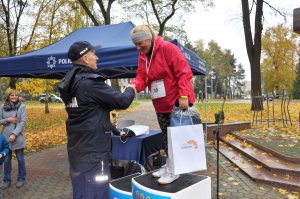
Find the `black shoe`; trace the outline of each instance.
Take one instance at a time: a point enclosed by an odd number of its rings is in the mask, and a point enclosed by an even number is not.
[[[16,186],[16,188],[20,188],[20,187],[24,186],[25,182],[23,181],[17,181]]]
[[[4,189],[8,188],[11,184],[10,182],[3,182],[1,188]]]

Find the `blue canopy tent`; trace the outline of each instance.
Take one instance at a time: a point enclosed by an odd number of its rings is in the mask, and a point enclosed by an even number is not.
[[[0,58],[0,77],[20,77],[61,79],[65,74],[65,73],[71,69],[72,65],[71,61],[67,57],[67,52],[71,44],[79,40],[85,40],[94,45],[99,44],[103,47],[95,52],[100,58],[97,63],[99,71],[108,78],[130,78],[135,77],[137,66],[138,51],[132,42],[130,36],[130,32],[135,25],[131,22],[117,24],[98,26],[79,29],[59,41],[41,49],[21,55],[10,57]],[[177,40],[170,41],[180,47],[180,48],[187,59],[194,75],[205,75],[206,71],[205,62],[198,57],[194,52],[181,45]]]

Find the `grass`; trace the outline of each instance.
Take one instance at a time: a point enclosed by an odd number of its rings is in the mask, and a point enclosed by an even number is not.
[[[289,108],[291,119],[293,125],[291,126],[289,125],[283,126],[282,122],[271,123],[269,127],[264,123],[253,126],[252,129],[235,133],[241,136],[252,140],[284,155],[293,157],[300,158],[300,134],[299,123],[300,101],[291,101]],[[224,107],[225,119],[225,123],[240,121],[243,122],[247,121],[248,122],[252,121],[253,113],[250,109],[252,105],[249,103],[225,103]],[[215,120],[214,114],[221,110],[222,103],[217,103],[214,101],[210,102],[205,110],[205,104],[201,103],[197,104],[196,105],[201,114],[202,121],[214,122]],[[279,119],[282,118],[281,113],[281,105],[279,100],[274,102],[274,115],[275,119]],[[266,120],[268,116],[266,102],[264,105],[265,110],[263,112],[263,120]],[[269,116],[272,119],[272,107],[273,103],[270,103]],[[207,109],[207,116],[204,115]]]
[[[249,103],[230,103],[226,102],[224,106],[225,119],[225,123],[239,121],[252,121],[253,113],[254,112],[250,110],[251,108],[251,104]],[[198,103],[195,105],[198,109],[201,114],[202,121],[206,121],[213,122],[215,121],[214,114],[221,110],[222,106],[221,102],[217,103],[214,101],[210,102],[212,103],[208,103],[207,108],[206,108],[204,103]],[[298,101],[292,101],[289,106],[289,110],[291,117],[291,119],[293,124],[299,124],[300,102]],[[281,108],[280,101],[275,101],[274,104],[275,119],[279,119],[282,117],[281,114]],[[266,119],[268,114],[267,112],[266,103],[264,103],[263,119]],[[271,119],[272,115],[272,111],[271,107],[270,107],[269,112],[269,116]],[[206,113],[207,111],[207,115],[206,117]],[[280,123],[277,124],[281,125]]]
[[[254,128],[243,131],[238,132],[234,132],[234,134],[236,134],[242,137],[249,139],[270,149],[286,156],[298,158],[300,158],[300,135],[299,131],[290,131],[288,127],[282,127],[284,128],[277,127],[276,129],[272,128],[269,128],[263,127],[261,128]]]
[[[256,139],[252,141],[254,141],[272,150],[289,157],[300,158],[300,144],[297,140],[297,142],[289,140],[258,140]]]

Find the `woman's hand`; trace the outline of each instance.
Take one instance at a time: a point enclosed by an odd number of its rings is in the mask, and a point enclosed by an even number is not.
[[[183,110],[188,109],[188,107],[189,103],[188,98],[179,98],[179,107],[183,109]]]
[[[136,85],[135,84],[128,84],[127,87],[130,87],[134,89],[136,95],[137,92],[136,87]]]
[[[14,142],[16,138],[16,135],[12,134],[9,136],[9,142]]]
[[[17,117],[10,117],[6,119],[7,122],[12,123],[17,123]]]

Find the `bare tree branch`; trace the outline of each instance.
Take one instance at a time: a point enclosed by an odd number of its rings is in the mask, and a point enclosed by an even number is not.
[[[96,0],[96,1],[99,5],[102,15],[104,19],[104,23],[106,24],[110,24],[111,22],[111,18],[110,13],[112,5],[115,0],[109,0],[108,3],[107,8],[106,10],[104,4],[102,0]]]
[[[47,0],[49,1],[45,3],[46,0],[43,0],[38,10],[36,18],[28,41],[27,44],[24,45],[23,50],[27,50],[27,49],[30,45],[32,41],[33,37],[35,33],[35,31],[37,27],[39,20],[43,10],[48,6],[51,1],[52,0]]]
[[[285,16],[288,15],[284,12],[282,12],[278,9],[268,3],[267,1],[263,0],[264,3],[269,6],[271,10],[272,10],[276,13],[277,13],[283,17],[285,22],[287,21],[287,17]]]
[[[82,0],[78,0],[78,1],[82,7],[85,11],[86,13],[90,18],[94,24],[95,26],[99,26],[99,23],[92,13],[86,5],[84,1]]]
[[[18,1],[18,3],[19,9],[17,13],[16,11],[16,22],[14,30],[14,54],[16,54],[17,50],[17,44],[18,34],[20,22],[21,17],[25,8],[27,5],[28,0],[23,1],[25,2],[22,1]]]
[[[5,29],[7,38],[8,46],[9,53],[8,51],[9,56],[13,56],[13,46],[11,38],[11,34],[10,29],[11,29],[10,24],[11,26],[10,19],[10,11],[9,13],[10,5],[10,1],[8,0],[7,3],[8,3],[6,8],[5,4],[3,0],[1,0],[3,12],[4,12],[5,17],[4,21],[6,25]]]
[[[172,6],[172,10],[170,14],[162,21],[161,20],[155,5],[154,0],[150,0],[151,6],[159,25],[159,31],[158,35],[161,36],[162,36],[163,32],[164,32],[165,26],[169,19],[170,20],[174,15],[176,10],[176,6],[175,8],[177,2],[179,1],[177,0],[173,0],[171,6]]]

